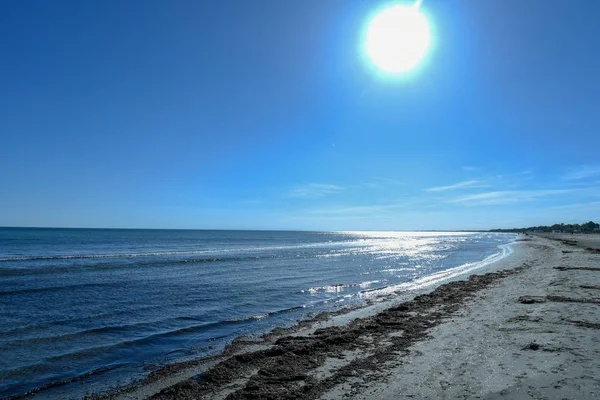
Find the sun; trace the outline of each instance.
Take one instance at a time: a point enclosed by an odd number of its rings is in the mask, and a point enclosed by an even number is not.
[[[427,53],[431,42],[431,37],[429,24],[426,18],[419,10],[418,5],[395,4],[385,8],[377,13],[369,22],[364,36],[364,51],[369,60],[382,72],[393,74],[399,74],[407,72],[415,68]]]

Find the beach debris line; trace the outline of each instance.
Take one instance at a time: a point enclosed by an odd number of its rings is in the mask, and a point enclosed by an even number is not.
[[[597,271],[600,271],[600,268],[590,267],[576,267],[562,266],[554,267],[554,269],[556,269],[560,271],[575,270]]]
[[[518,301],[523,304],[529,304],[549,302],[579,303],[600,304],[600,298],[578,298],[550,295],[552,296],[523,296],[519,297]]]
[[[463,303],[474,296],[480,290],[507,276],[521,272],[528,265],[524,264],[519,268],[471,276],[467,280],[451,282],[440,286],[429,294],[420,295],[411,300],[385,310],[374,316],[354,319],[346,326],[335,326],[318,329],[311,334],[301,336],[290,334],[281,337],[265,336],[265,341],[270,341],[271,346],[266,349],[234,355],[219,363],[201,375],[163,390],[152,398],[157,399],[188,399],[213,396],[218,393],[227,393],[226,398],[231,399],[256,398],[269,399],[306,399],[317,398],[328,389],[346,380],[348,376],[360,375],[367,379],[378,372],[384,364],[400,354],[406,353],[411,345],[428,337],[429,329],[441,323],[459,310]],[[344,360],[341,366],[320,377],[313,371],[324,366],[328,359]],[[362,354],[354,358],[345,359],[349,351]]]
[[[542,303],[546,302],[546,298],[543,296],[522,296],[518,298],[518,301],[523,304],[527,304]]]

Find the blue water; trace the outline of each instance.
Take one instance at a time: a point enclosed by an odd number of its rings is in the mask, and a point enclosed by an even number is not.
[[[514,235],[484,233],[315,232],[152,230],[49,229],[0,228],[0,397],[17,395],[41,387],[40,395],[79,398],[143,376],[145,367],[209,355],[237,336],[264,332],[276,326],[288,325],[312,313],[361,302],[398,288],[406,289],[476,267],[506,253],[499,247],[513,241]]]

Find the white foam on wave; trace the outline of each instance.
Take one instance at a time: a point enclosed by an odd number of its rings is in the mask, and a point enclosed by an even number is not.
[[[480,261],[466,263],[459,266],[442,271],[416,279],[410,282],[405,282],[400,284],[387,286],[387,287],[366,292],[359,293],[359,297],[364,298],[378,297],[400,291],[407,291],[425,288],[455,277],[466,274],[498,261],[510,255],[513,251],[511,247],[511,243],[499,246],[500,251],[491,255]]]
[[[316,287],[312,287],[306,290],[302,290],[301,293],[310,292],[308,293],[327,292],[333,293],[340,292],[347,288],[354,287],[366,288],[372,285],[372,284],[384,282],[384,280],[375,280],[371,281],[366,281],[358,283],[329,285]]]

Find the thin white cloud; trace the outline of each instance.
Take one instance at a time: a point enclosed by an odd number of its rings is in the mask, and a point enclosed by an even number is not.
[[[331,184],[311,183],[299,185],[292,188],[287,195],[287,197],[312,199],[319,198],[329,195],[337,193],[343,191],[345,188],[341,186]]]
[[[572,168],[566,173],[562,177],[563,180],[571,181],[576,180],[580,180],[592,178],[596,178],[600,177],[600,166],[596,165],[583,165],[578,167]]]
[[[555,189],[551,190],[518,190],[496,191],[481,193],[448,200],[449,203],[457,203],[467,205],[496,205],[516,203],[534,200],[542,197],[553,196],[573,192],[573,190],[559,189]]]
[[[524,170],[520,172],[517,174],[522,176],[525,175],[531,175],[533,174],[533,170]]]
[[[387,188],[393,186],[403,185],[404,183],[398,180],[389,178],[381,177],[374,177],[371,181],[362,183],[361,185],[365,187],[373,188],[378,189],[382,189]]]
[[[488,187],[488,185],[484,185],[480,180],[469,180],[446,186],[433,187],[425,189],[425,191],[432,192],[437,192],[454,190],[471,188],[475,188]]]

